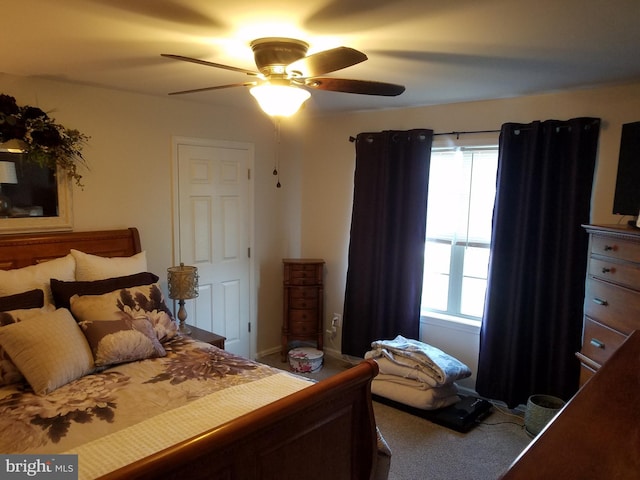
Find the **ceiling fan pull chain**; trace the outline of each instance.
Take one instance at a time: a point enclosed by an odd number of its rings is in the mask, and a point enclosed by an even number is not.
[[[275,155],[273,175],[277,176],[277,180],[276,187],[281,189],[281,184],[279,178],[279,165],[280,143],[280,117],[273,117],[275,126]]]

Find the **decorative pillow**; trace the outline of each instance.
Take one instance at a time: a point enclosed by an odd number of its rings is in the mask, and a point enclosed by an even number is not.
[[[45,313],[50,313],[56,310],[55,305],[50,304],[37,308],[26,308],[0,312],[0,327],[27,320]]]
[[[166,356],[166,352],[156,336],[153,326],[146,316],[141,315],[132,320],[127,317],[110,320],[84,321],[79,324],[88,341],[94,356],[95,366],[105,366],[150,358]]]
[[[10,311],[0,312],[0,326],[8,325],[36,317],[48,312],[53,312],[56,308],[52,305],[48,305],[40,308],[21,309]],[[19,371],[1,345],[0,348],[0,386],[19,382],[24,379],[23,375]]]
[[[130,275],[91,281],[78,281],[68,282],[55,279],[51,280],[50,285],[55,305],[59,308],[70,308],[70,298],[74,295],[98,295],[108,293],[119,289],[152,284],[158,282],[159,276],[149,272],[143,272]]]
[[[75,261],[72,255],[68,254],[67,256],[50,260],[39,264],[11,270],[0,270],[0,296],[10,295],[23,292],[34,289],[43,289],[46,304],[53,302],[50,286],[50,279],[53,278],[65,281],[71,281],[75,280]]]
[[[71,254],[75,260],[76,264],[75,271],[75,281],[86,281],[99,280],[128,275],[147,271],[147,267],[146,252],[144,251],[130,257],[103,257],[82,252],[77,250],[71,249]]]
[[[135,318],[141,315],[146,316],[155,330],[157,339],[163,342],[175,336],[177,327],[172,314],[166,304],[158,283],[122,289],[101,295],[75,295],[70,299],[71,311],[79,322],[106,320],[112,320],[122,318],[127,319],[132,322]]]
[[[44,306],[44,292],[40,289],[35,289],[24,292],[2,297],[0,297],[0,312],[9,311],[19,309],[24,309],[39,308]]]
[[[51,392],[61,386],[66,384],[91,372],[94,366],[92,352],[83,333],[67,309],[59,309],[53,312],[42,314],[31,319],[0,328],[0,344],[7,352],[17,367],[27,380],[36,394],[43,395]]]

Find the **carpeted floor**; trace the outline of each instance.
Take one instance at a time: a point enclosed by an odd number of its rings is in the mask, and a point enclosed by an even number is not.
[[[460,433],[374,401],[374,410],[378,426],[392,451],[389,480],[417,480],[421,479],[464,480],[497,479],[528,444],[530,439],[522,426],[523,420],[495,411],[467,433]]]
[[[373,402],[377,425],[392,451],[389,480],[492,480],[498,478],[531,440],[524,430],[522,417],[495,407],[492,413],[479,424],[467,433],[460,433],[378,402]],[[351,366],[345,361],[326,355],[323,368],[319,372],[303,375],[318,381],[335,374]],[[260,362],[289,371],[289,363],[281,362],[279,353],[259,358]]]

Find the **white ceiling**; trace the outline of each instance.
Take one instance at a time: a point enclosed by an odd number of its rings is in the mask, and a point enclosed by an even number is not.
[[[407,91],[398,97],[378,97],[313,90],[305,109],[312,113],[406,107],[505,97],[608,83],[640,80],[640,0],[308,0],[40,0],[4,1],[2,9],[0,71],[17,75],[41,77],[162,96],[169,92],[251,80],[244,74],[160,57],[160,53],[177,54],[254,70],[250,40],[271,36],[299,38],[310,43],[309,53],[344,45],[363,51],[370,60],[327,76],[404,84]],[[184,100],[257,109],[245,86],[180,96]]]

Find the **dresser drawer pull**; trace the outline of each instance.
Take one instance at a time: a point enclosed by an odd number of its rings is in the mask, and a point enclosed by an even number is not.
[[[603,349],[605,348],[605,344],[598,340],[594,338],[593,337],[590,341],[590,344],[595,347],[598,348]]]
[[[617,249],[615,245],[605,245],[604,247],[604,251],[610,251],[615,250]]]
[[[615,268],[603,267],[602,270],[602,274],[613,273],[611,274],[615,273]]]
[[[595,297],[591,300],[598,305],[605,306],[609,305],[607,304],[609,303],[605,300]]]

